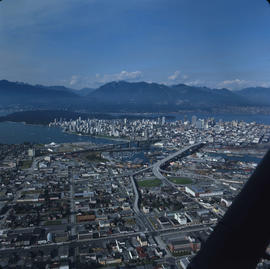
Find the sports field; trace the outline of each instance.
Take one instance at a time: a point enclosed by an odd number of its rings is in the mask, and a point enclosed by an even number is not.
[[[191,184],[193,182],[192,180],[188,178],[176,177],[167,178],[169,179],[169,180],[176,184],[183,185]]]
[[[146,180],[138,181],[139,188],[140,187],[157,187],[161,185],[161,180],[157,179],[150,179]]]

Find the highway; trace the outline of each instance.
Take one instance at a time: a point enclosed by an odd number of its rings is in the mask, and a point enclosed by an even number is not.
[[[179,193],[179,188],[178,190],[179,185],[176,184],[167,179],[166,177],[162,175],[160,171],[162,166],[163,166],[168,162],[172,160],[177,157],[181,156],[187,152],[190,151],[194,152],[195,151],[199,149],[205,145],[205,143],[198,143],[191,146],[188,146],[176,152],[157,162],[152,166],[152,170],[155,176],[162,181],[164,185],[170,186],[177,190]],[[192,200],[196,203],[201,206],[203,206],[197,199],[190,196],[184,192],[181,191],[182,194],[188,198]],[[216,217],[220,217],[217,213],[212,210],[212,212]]]
[[[133,188],[135,195],[134,203],[133,207],[134,211],[136,214],[140,214],[139,206],[138,205],[139,199],[139,195],[135,181],[133,176],[129,177],[131,178],[131,180]]]
[[[169,185],[178,190],[177,185],[173,183],[170,181],[160,173],[160,167],[165,164],[169,161],[177,157],[182,155],[191,150],[193,151],[196,150],[204,145],[204,143],[198,143],[191,146],[188,146],[176,152],[157,162],[153,165],[146,168],[140,170],[132,174],[130,177],[132,184],[135,196],[133,207],[133,209],[136,214],[138,219],[144,224],[145,228],[149,231],[154,231],[154,229],[148,219],[146,215],[141,212],[139,208],[139,192],[136,185],[135,181],[134,176],[147,170],[152,169],[152,170],[154,174],[158,179],[162,180],[164,184]]]
[[[135,196],[133,207],[133,209],[137,217],[137,220],[141,222],[146,229],[146,231],[154,231],[154,230],[151,224],[146,216],[140,211],[139,206],[139,193],[136,185],[135,180],[133,176],[130,176],[132,184],[134,190]]]
[[[177,188],[177,184],[175,184],[162,175],[160,171],[161,167],[163,166],[170,161],[178,157],[180,157],[186,153],[190,151],[194,152],[195,151],[200,148],[205,144],[203,143],[198,143],[193,145],[185,147],[182,149],[177,151],[163,159],[157,162],[152,166],[152,170],[155,176],[156,177],[161,180],[164,184],[174,187],[172,188]]]
[[[76,235],[76,216],[74,212],[75,212],[75,208],[74,193],[74,175],[71,175],[70,178],[71,178],[70,187],[70,202],[71,200],[70,208],[71,212],[70,217],[71,231],[71,235],[74,236]]]

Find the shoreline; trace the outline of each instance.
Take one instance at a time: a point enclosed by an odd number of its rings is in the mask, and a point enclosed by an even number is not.
[[[118,138],[106,136],[98,135],[96,136],[84,134],[79,133],[75,133],[62,130],[61,129],[61,128],[53,126],[52,127],[46,124],[30,123],[28,123],[24,121],[16,122],[18,121],[6,121],[4,122],[11,123],[19,123],[27,126],[40,126],[50,128],[54,128],[59,129],[64,133],[71,135],[73,135],[87,137],[98,139],[112,140],[115,141],[122,141],[126,142],[131,141],[127,138]]]
[[[80,136],[93,138],[98,139],[102,139],[116,141],[121,141],[128,142],[131,141],[127,138],[118,138],[106,136],[98,135],[95,136],[91,135],[83,134],[79,133],[75,133],[62,130],[63,133],[74,135]],[[53,127],[56,128],[58,127]],[[50,126],[49,128],[51,128]]]

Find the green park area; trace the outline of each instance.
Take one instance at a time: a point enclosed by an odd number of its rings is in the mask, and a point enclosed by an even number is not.
[[[161,180],[157,179],[149,179],[145,180],[139,181],[138,182],[139,187],[157,187],[161,185]]]
[[[191,184],[193,181],[192,180],[188,178],[176,177],[167,178],[170,180],[170,181],[176,184],[182,185]]]

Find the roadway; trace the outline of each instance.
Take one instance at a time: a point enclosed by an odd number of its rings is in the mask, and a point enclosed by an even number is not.
[[[85,245],[89,246],[89,243],[96,243],[104,241],[113,240],[117,240],[127,238],[135,237],[141,234],[142,230],[138,232],[132,232],[119,234],[115,234],[107,237],[96,238],[76,240],[69,241],[57,243],[52,243],[40,245],[34,245],[26,247],[10,247],[4,248],[3,246],[0,250],[0,257],[6,255],[10,254],[15,252],[19,254],[25,253],[30,251],[28,250],[35,250],[35,251],[44,249],[51,250],[60,246],[67,245],[71,247],[75,247]],[[156,231],[147,231],[143,232],[147,235],[156,236],[161,236],[161,237],[165,236],[171,232],[175,232],[178,231],[178,236],[180,232],[181,233],[186,233],[205,230],[209,228],[202,224],[197,224],[195,225],[185,226],[176,228],[168,229],[163,229]]]
[[[74,236],[76,235],[76,218],[75,209],[74,192],[74,175],[71,175],[70,178],[71,178],[70,187],[70,208],[71,212],[70,217],[71,231],[71,235]]]
[[[136,214],[140,214],[139,206],[138,205],[139,199],[139,195],[137,187],[133,176],[130,176],[130,177],[132,184],[135,195],[135,197],[133,207],[134,211]]]
[[[185,196],[190,199],[197,204],[203,207],[204,207],[202,203],[200,203],[197,199],[190,196],[184,192],[183,192],[178,189],[179,185],[176,184],[167,179],[166,177],[161,174],[161,167],[165,165],[170,161],[176,158],[182,157],[186,152],[194,152],[199,149],[206,144],[204,143],[199,143],[189,146],[186,147],[176,152],[157,162],[153,165],[152,170],[155,176],[163,182],[163,184],[170,186],[180,192]],[[220,217],[217,213],[212,210],[212,212],[216,217]]]
[[[135,180],[133,176],[130,176],[130,177],[132,184],[135,195],[135,197],[133,205],[133,209],[136,215],[138,221],[140,221],[146,229],[146,231],[154,231],[154,230],[151,223],[149,221],[147,217],[140,211],[139,206],[139,192],[136,185]]]
[[[137,217],[146,229],[144,232],[146,234],[156,236],[172,232],[185,232],[202,230],[207,228],[202,224],[196,225],[177,227],[162,229],[158,230],[154,230],[146,215],[141,212],[139,208],[139,193],[135,181],[134,176],[138,174],[146,171],[151,169],[156,177],[160,179],[166,184],[172,186],[178,190],[177,186],[161,174],[160,169],[165,164],[173,159],[183,155],[191,150],[194,151],[201,147],[204,143],[199,143],[194,145],[186,147],[172,154],[152,165],[146,168],[144,168],[130,175],[131,180],[135,195],[135,198],[133,206],[134,211]],[[28,252],[30,248],[34,250],[41,249],[52,249],[61,245],[68,245],[72,247],[79,246],[86,243],[88,244],[92,242],[99,242],[105,240],[119,239],[124,238],[136,236],[142,232],[142,231],[138,232],[133,232],[121,234],[112,235],[108,237],[98,238],[94,239],[76,240],[60,243],[53,243],[42,245],[38,245],[32,246],[25,248],[4,248],[0,249],[0,255],[4,255],[9,254],[14,252],[21,253]],[[72,181],[70,185],[71,207],[71,211],[74,212],[74,199],[73,201],[74,191],[73,186],[74,180],[72,176],[71,177]],[[76,227],[76,222],[75,215],[72,214],[70,220],[72,227]],[[40,159],[36,158],[32,165],[32,169],[37,168],[38,160]],[[103,146],[102,149],[106,149]],[[99,151],[101,148],[99,146]]]
[[[197,143],[197,144],[190,146],[188,146],[176,152],[157,162],[153,165],[146,168],[140,170],[132,174],[130,177],[134,192],[135,196],[133,207],[133,209],[139,220],[144,224],[145,228],[149,231],[154,231],[154,229],[152,225],[149,221],[146,215],[141,212],[139,208],[139,192],[137,188],[137,186],[135,182],[134,176],[147,170],[152,169],[153,172],[156,177],[161,180],[167,185],[169,185],[178,190],[177,185],[173,183],[170,181],[160,173],[160,167],[165,164],[169,161],[173,159],[182,155],[191,150],[195,150],[203,146],[205,144],[201,143]]]
[[[175,184],[162,175],[160,171],[161,167],[165,165],[170,161],[176,158],[182,157],[182,156],[188,152],[192,151],[193,152],[200,148],[205,144],[203,143],[198,143],[193,145],[185,147],[182,149],[177,151],[163,159],[155,163],[152,167],[153,174],[165,184],[172,187],[177,189],[178,191],[177,184]]]

